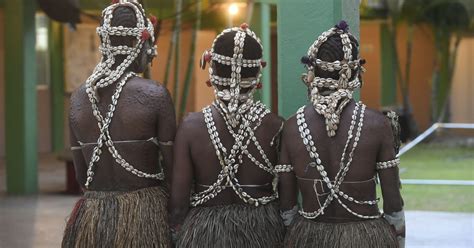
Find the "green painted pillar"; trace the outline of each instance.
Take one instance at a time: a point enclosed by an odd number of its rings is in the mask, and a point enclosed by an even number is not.
[[[250,19],[250,27],[252,31],[254,31],[261,40],[262,43],[262,25],[263,27],[262,17],[261,4],[259,3],[255,3],[253,7],[252,15]],[[263,94],[263,88],[255,91],[254,98],[255,101],[262,101],[265,105],[266,103],[262,100]],[[263,75],[268,72],[265,69],[262,71]],[[262,83],[264,83],[264,78],[262,75]],[[263,52],[265,56],[265,51],[263,51]]]
[[[261,3],[260,11],[261,13],[261,40],[263,47],[263,59],[267,64],[263,70],[262,83],[263,87],[262,88],[262,102],[270,109],[272,108],[272,104],[271,100],[272,96],[271,91],[272,93],[271,66],[271,13],[270,4],[266,3]]]
[[[63,31],[62,24],[54,21],[50,21],[48,38],[49,38],[50,67],[50,72],[51,108],[52,138],[52,148],[54,152],[61,152],[64,148],[64,70],[63,63],[64,65],[63,52]]]
[[[396,69],[396,65],[394,59],[394,53],[390,31],[387,23],[382,23],[380,27],[381,49],[380,55],[381,57],[381,106],[385,107],[389,106],[393,106],[397,104],[396,98],[397,94],[396,83],[396,74],[395,76]]]
[[[300,62],[300,58],[306,54],[308,48],[320,34],[333,26],[342,19],[347,21],[350,26],[350,32],[357,36],[359,35],[359,0],[335,0],[331,1],[323,0],[280,0],[278,4],[277,16],[278,30],[278,80],[279,114],[286,118],[294,114],[300,106],[304,105],[307,101],[307,89],[301,80],[301,74],[305,71]]]
[[[13,194],[25,194],[37,192],[38,187],[37,172],[37,104],[36,81],[35,31],[35,21],[36,1],[25,0],[5,1],[5,34],[4,38],[6,47],[5,52],[5,104],[6,138],[6,172],[7,192]]]

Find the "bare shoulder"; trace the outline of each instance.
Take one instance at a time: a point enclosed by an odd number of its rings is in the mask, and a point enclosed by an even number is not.
[[[296,118],[296,114],[295,114],[291,116],[284,122],[283,135],[284,140],[286,138],[296,137],[299,136],[298,131],[297,123]]]
[[[163,115],[175,118],[174,107],[172,99],[169,92],[167,88],[158,82],[152,80],[136,77],[128,81],[126,89],[132,98],[148,108],[154,109],[160,113],[160,115]]]
[[[191,133],[196,131],[201,128],[204,124],[204,116],[202,112],[190,112],[183,118],[179,126],[179,130],[182,132]]]
[[[84,110],[85,109],[83,109],[85,105],[90,105],[90,103],[89,99],[87,95],[85,84],[82,84],[79,88],[75,89],[71,94],[70,101],[70,115]]]
[[[79,123],[82,118],[84,111],[86,111],[89,107],[90,109],[90,104],[86,91],[85,83],[78,88],[74,90],[71,94],[70,100],[69,115],[69,123],[70,127],[77,128],[78,123]]]
[[[380,128],[384,127],[387,122],[387,117],[381,112],[375,109],[370,108],[366,108],[365,112],[364,125],[366,125],[372,128]]]
[[[377,110],[369,108],[367,108],[365,112],[364,122],[364,126],[374,132],[379,137],[391,136],[392,134],[392,128],[389,119],[381,112]]]
[[[272,112],[265,116],[263,121],[265,126],[280,128],[280,126],[284,123],[284,119],[277,114]]]
[[[86,90],[85,84],[82,84],[79,88],[75,89],[71,94],[70,100],[71,104],[71,107],[73,107],[73,103],[75,103],[79,101],[83,101],[83,100],[86,96],[87,95]]]
[[[127,83],[127,84],[131,90],[146,94],[150,96],[157,97],[166,98],[170,97],[170,95],[168,89],[158,82],[153,80],[141,78],[140,77],[136,77],[132,79]]]

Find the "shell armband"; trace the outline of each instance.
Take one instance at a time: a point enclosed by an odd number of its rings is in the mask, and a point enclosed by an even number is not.
[[[280,165],[276,165],[274,168],[274,172],[277,173],[289,172],[293,171],[293,166],[289,164],[282,164]]]
[[[400,160],[399,158],[395,158],[395,159],[387,161],[381,162],[377,162],[376,165],[376,169],[379,170],[391,168],[396,167],[400,164]]]

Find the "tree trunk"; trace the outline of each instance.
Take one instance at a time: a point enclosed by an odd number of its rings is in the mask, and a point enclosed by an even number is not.
[[[202,2],[201,0],[197,0],[196,19],[193,30],[192,37],[190,53],[184,84],[183,92],[182,92],[178,115],[181,120],[186,110],[187,103],[190,87],[192,77],[194,69],[195,51],[196,50],[197,34],[201,25],[201,11]]]
[[[175,43],[175,47],[174,74],[174,78],[175,84],[174,82],[173,98],[175,105],[175,107],[177,107],[178,99],[179,101],[178,96],[180,77],[180,72],[179,68],[180,64],[180,55],[181,57],[180,48],[180,34],[181,28],[182,6],[183,0],[176,0],[176,14]]]
[[[409,83],[410,70],[412,59],[413,33],[413,26],[409,24],[408,29],[407,49],[406,52],[407,60],[405,66],[405,74],[404,76],[401,70],[401,63],[398,55],[397,42],[397,26],[396,22],[392,19],[390,34],[391,32],[391,42],[393,51],[393,68],[396,72],[396,82],[398,83],[402,97],[402,105],[403,109],[402,111],[408,123],[408,130],[403,130],[408,138],[413,138],[417,135],[418,131],[418,126],[412,112],[412,107],[411,102],[409,96]]]
[[[168,51],[166,62],[166,66],[164,80],[164,82],[163,83],[166,88],[168,86],[169,78],[173,56],[174,46],[175,48],[176,42],[176,19],[173,23],[173,27],[172,28],[173,32],[172,36],[170,40],[170,45]]]
[[[456,36],[454,42],[453,46],[451,51],[451,35],[446,35],[448,42],[442,43],[448,47],[440,49],[443,51],[442,63],[444,64],[441,71],[442,73],[447,74],[442,76],[439,85],[440,88],[438,93],[444,93],[439,95],[439,101],[438,106],[440,106],[439,110],[439,114],[437,117],[437,122],[445,122],[449,120],[448,110],[449,104],[449,98],[451,91],[453,82],[454,70],[456,62],[458,48],[461,39],[459,35]]]

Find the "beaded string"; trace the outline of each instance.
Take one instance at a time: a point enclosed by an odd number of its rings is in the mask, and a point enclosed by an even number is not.
[[[299,132],[305,146],[313,162],[309,164],[312,167],[316,167],[324,182],[330,190],[326,199],[322,205],[318,198],[319,208],[313,212],[305,212],[303,209],[298,212],[304,217],[310,219],[316,218],[324,213],[324,211],[334,199],[350,213],[360,218],[369,219],[381,217],[379,215],[362,215],[355,212],[346,205],[341,199],[342,198],[348,201],[358,204],[373,205],[377,205],[377,200],[367,201],[363,201],[355,199],[344,192],[340,188],[349,169],[353,158],[354,153],[361,135],[365,110],[366,106],[360,102],[358,102],[355,107],[352,116],[351,124],[348,133],[348,137],[344,147],[340,162],[340,168],[332,183],[327,174],[318,153],[310,131],[304,117],[304,107],[300,108],[297,113],[297,123]],[[351,149],[347,154],[348,149],[353,138],[354,138]],[[357,123],[357,129],[354,137],[354,130]],[[356,119],[360,108],[359,120]],[[314,192],[318,195],[317,191]]]
[[[277,173],[282,173],[289,172],[293,171],[293,166],[290,164],[279,164],[274,167],[274,172]]]
[[[311,91],[310,100],[317,112],[325,117],[326,129],[329,137],[335,136],[340,120],[340,115],[343,109],[352,98],[353,91],[361,86],[359,79],[359,73],[364,70],[361,64],[361,58],[353,59],[351,42],[347,30],[347,25],[343,20],[340,24],[322,33],[317,39],[309,48],[306,56],[302,58],[302,62],[306,64],[307,73],[303,74],[303,80],[307,85]],[[327,62],[316,58],[319,49],[322,44],[326,42],[329,37],[335,35],[340,35],[343,46],[344,57],[342,61]],[[315,65],[323,70],[332,72],[339,71],[339,79],[315,77],[314,73]],[[327,95],[322,95],[319,90],[324,87],[335,91]],[[353,80],[349,81],[352,75],[352,70],[356,70],[356,74]]]
[[[400,165],[400,160],[399,158],[395,158],[395,159],[387,161],[379,162],[376,163],[376,169],[379,170],[392,168],[397,167]]]
[[[210,83],[214,88],[214,93],[221,109],[227,117],[234,128],[238,125],[242,114],[248,110],[253,103],[253,95],[256,89],[260,87],[261,76],[261,70],[265,64],[261,59],[243,59],[243,52],[246,36],[252,37],[260,46],[263,50],[260,40],[253,31],[249,29],[247,24],[243,23],[240,27],[235,27],[226,29],[217,36],[214,41],[211,50],[205,51],[201,60],[201,68],[205,69],[205,63],[209,62],[211,65],[209,69]],[[216,53],[214,48],[216,41],[229,32],[235,32],[234,41],[234,48],[232,57],[227,56]],[[212,67],[212,63],[216,63],[231,66],[231,73],[230,77],[222,77],[217,75]],[[242,79],[241,74],[242,68],[259,68],[258,75],[254,78],[250,78]],[[240,93],[240,88],[251,88],[245,94]],[[218,86],[228,86],[229,89],[218,90]]]
[[[109,129],[122,89],[129,79],[137,75],[132,72],[124,72],[137,58],[142,48],[145,41],[151,38],[154,43],[154,28],[152,22],[148,19],[144,17],[144,10],[139,3],[121,1],[107,7],[102,13],[104,21],[102,26],[97,28],[97,32],[101,38],[100,50],[102,54],[102,59],[95,68],[92,74],[86,81],[86,92],[91,103],[94,117],[97,118],[100,134],[97,140],[97,145],[94,146],[90,161],[88,165],[85,187],[88,189],[94,177],[94,165],[99,161],[103,146],[105,145],[112,156],[119,165],[136,176],[160,180],[164,180],[164,175],[162,171],[156,174],[146,173],[135,168],[120,155],[115,146],[112,138]],[[120,6],[128,7],[134,10],[137,21],[137,26],[132,28],[128,28],[121,26],[114,27],[110,26],[114,10]],[[102,115],[97,105],[100,99],[98,93],[98,88],[104,88],[120,80],[113,94],[106,114]],[[110,35],[121,36],[135,36],[138,42],[135,47],[121,46],[111,46]],[[115,62],[115,55],[128,55],[114,70],[111,69]],[[145,52],[152,56],[156,54],[156,47]]]
[[[266,171],[271,174],[274,172],[272,164],[266,155],[263,149],[256,138],[254,131],[260,126],[263,119],[270,112],[262,103],[258,102],[252,106],[249,113],[252,113],[250,117],[250,123],[254,123],[257,121],[259,122],[252,128],[248,128],[244,134],[247,137],[252,137],[247,140],[245,144],[242,148],[243,153],[239,153],[238,162],[243,163],[242,155],[244,154],[248,156],[248,158],[260,168]],[[235,139],[239,138],[230,125],[228,125],[229,121],[221,109],[219,105],[214,102],[213,104],[223,117],[227,128],[229,132]],[[266,165],[259,162],[247,149],[247,148],[251,141],[252,141],[254,145],[263,159]]]
[[[257,206],[266,204],[276,199],[278,195],[275,189],[272,195],[255,198],[245,192],[237,177],[238,170],[243,161],[243,155],[247,156],[251,162],[261,169],[275,176],[274,170],[273,166],[267,157],[263,149],[256,138],[254,132],[260,125],[262,120],[269,112],[264,105],[259,102],[253,104],[248,112],[243,115],[236,134],[233,129],[222,109],[221,110],[220,105],[215,102],[213,104],[224,119],[227,129],[234,139],[234,143],[229,152],[225,146],[221,142],[215,123],[211,108],[207,107],[203,109],[206,124],[211,141],[215,149],[217,157],[222,168],[215,183],[211,185],[205,190],[195,194],[191,198],[191,206],[197,206],[213,198],[227,187],[231,187],[236,194],[246,203]],[[251,142],[255,146],[264,162],[262,163],[247,150]],[[251,125],[253,123],[256,125]]]
[[[205,190],[194,194],[191,198],[191,206],[197,206],[213,198],[228,186],[245,202],[256,206],[270,202],[277,198],[275,175],[273,165],[266,155],[255,135],[255,130],[260,126],[263,119],[270,112],[262,103],[253,101],[253,95],[260,82],[261,70],[265,63],[260,59],[244,59],[243,54],[246,36],[253,38],[263,49],[259,38],[248,28],[247,24],[243,24],[239,27],[226,29],[215,38],[211,50],[204,52],[201,62],[201,68],[204,69],[207,61],[211,64],[209,69],[210,83],[214,88],[216,99],[212,104],[223,118],[227,129],[234,141],[230,151],[221,143],[210,106],[203,109],[204,118],[210,138],[215,149],[217,157],[222,168],[215,182]],[[238,170],[243,161],[244,155],[259,168],[274,176],[273,195],[254,198],[244,191],[237,177]],[[214,48],[217,40],[229,32],[235,32],[233,53],[231,57],[215,53]],[[212,62],[231,66],[231,73],[230,78],[218,76],[212,67]],[[241,69],[252,67],[260,68],[258,74],[255,78],[241,78]],[[254,144],[263,162],[248,151],[248,146]],[[240,94],[240,88],[250,88],[246,94]],[[229,89],[219,90],[217,86],[225,86]]]

